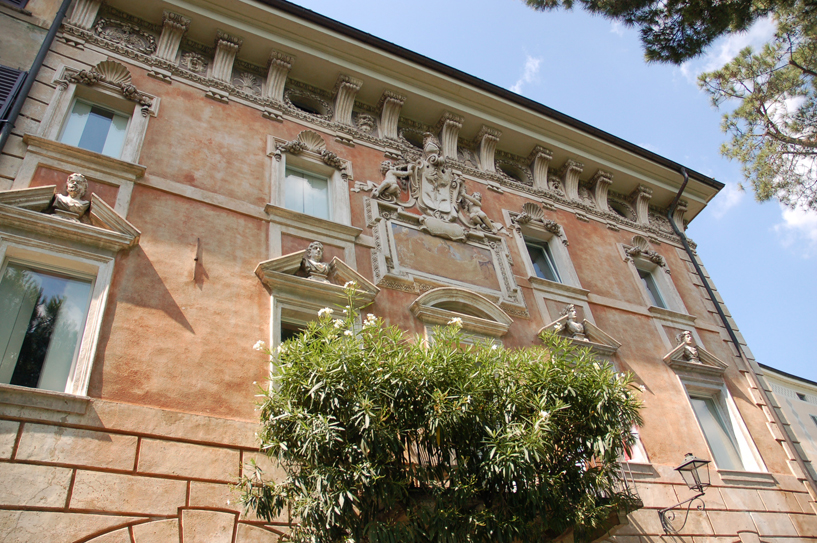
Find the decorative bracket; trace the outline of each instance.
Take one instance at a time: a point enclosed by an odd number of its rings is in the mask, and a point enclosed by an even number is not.
[[[130,72],[123,64],[113,61],[103,61],[88,70],[74,71],[68,68],[64,79],[56,81],[62,91],[67,89],[69,84],[82,84],[88,86],[93,86],[99,84],[116,89],[128,100],[135,102],[141,106],[141,112],[143,116],[148,116],[151,112],[154,102],[154,97],[140,91],[131,83],[132,79]]]

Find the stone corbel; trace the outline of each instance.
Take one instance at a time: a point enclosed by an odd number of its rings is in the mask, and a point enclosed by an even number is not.
[[[613,174],[602,170],[598,170],[591,180],[591,184],[593,187],[596,206],[601,212],[611,212],[607,204],[608,195],[608,191],[613,181]]]
[[[562,167],[559,174],[566,197],[571,200],[579,200],[579,176],[582,172],[584,167],[582,163],[569,159],[568,159]]]
[[[236,55],[243,43],[243,39],[226,33],[221,30],[217,30],[217,37],[215,41],[215,45],[216,49],[211,74],[211,78],[221,83],[230,84],[232,77],[232,70]],[[228,93],[222,90],[211,87],[206,94],[207,97],[225,103],[228,101]]]
[[[101,4],[101,0],[77,0],[74,6],[74,9],[71,16],[68,21],[72,25],[85,30],[90,30],[94,23]]]
[[[269,56],[268,65],[268,74],[262,90],[262,95],[264,99],[270,102],[273,106],[268,105],[262,114],[264,118],[281,122],[283,121],[283,117],[282,112],[277,105],[283,103],[284,97],[284,93],[287,77],[294,61],[295,57],[278,51],[272,50]]]
[[[487,126],[483,125],[475,138],[475,144],[478,149],[481,168],[483,171],[492,172],[496,171],[494,158],[495,159],[496,146],[501,136],[501,131]]]
[[[406,97],[392,91],[386,90],[381,97],[378,104],[378,108],[381,112],[381,123],[380,121],[381,137],[387,139],[397,139],[398,135],[397,128],[401,110],[406,98]]]
[[[684,217],[685,214],[688,209],[688,203],[685,199],[680,199],[673,214],[672,219],[679,231],[683,232],[685,230]]]
[[[639,184],[628,197],[628,200],[635,209],[638,224],[643,225],[649,225],[649,203],[653,193],[652,189],[644,185]]]
[[[442,148],[443,155],[447,158],[457,159],[457,147],[459,132],[464,122],[464,118],[451,112],[446,111],[438,122],[437,127]]]
[[[352,112],[354,105],[356,95],[363,83],[363,81],[341,73],[337,81],[333,92],[334,98],[334,114],[333,121],[347,125],[352,125]]]
[[[160,36],[155,54],[157,58],[171,62],[175,60],[182,37],[188,29],[191,22],[191,19],[167,10],[163,11],[163,24],[161,36]]]
[[[537,144],[527,158],[533,174],[533,184],[535,189],[544,190],[548,190],[548,170],[550,162],[553,158],[552,151]]]

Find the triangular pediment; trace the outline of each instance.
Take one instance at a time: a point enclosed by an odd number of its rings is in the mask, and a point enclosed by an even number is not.
[[[566,331],[566,326],[569,319],[568,315],[563,315],[558,319],[543,327],[539,330],[538,335],[546,331],[557,331],[558,334],[571,340],[576,346],[589,348],[600,355],[612,356],[622,344],[594,324],[585,319],[580,322],[584,328],[584,334],[585,338],[573,337]]]
[[[682,343],[677,346],[662,359],[665,363],[676,371],[708,374],[709,375],[722,375],[728,366],[728,365],[715,356],[700,346],[696,346],[697,352],[697,359],[686,356],[685,351],[685,344]]]
[[[346,305],[346,295],[343,286],[352,281],[356,282],[356,299],[364,305],[372,302],[380,289],[339,258],[334,257],[329,265],[330,271],[326,281],[318,280],[300,275],[302,262],[307,250],[303,250],[258,263],[255,273],[270,290],[275,295],[312,302],[318,302],[324,305],[333,304]]]
[[[88,222],[78,222],[65,219],[48,213],[55,194],[56,186],[51,185],[0,192],[0,224],[46,235],[52,237],[117,251],[135,246],[139,243],[141,232],[119,214],[114,209],[95,194],[91,194],[90,205],[87,215]]]

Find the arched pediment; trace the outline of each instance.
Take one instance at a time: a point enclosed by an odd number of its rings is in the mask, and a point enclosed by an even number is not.
[[[426,324],[437,325],[447,325],[453,317],[460,318],[463,323],[463,330],[493,337],[501,337],[506,333],[513,321],[510,316],[497,305],[483,296],[465,289],[453,287],[441,287],[429,291],[421,295],[411,304],[410,309],[417,318]]]

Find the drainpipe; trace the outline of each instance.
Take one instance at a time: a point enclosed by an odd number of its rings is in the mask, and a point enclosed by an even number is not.
[[[804,475],[806,488],[813,501],[817,501],[817,484],[807,469],[805,464],[783,424],[783,415],[774,407],[768,394],[758,377],[760,370],[756,365],[751,363],[744,354],[742,347],[720,304],[717,300],[714,293],[697,260],[696,256],[693,252],[684,233],[680,231],[672,217],[689,179],[686,169],[682,167],[681,172],[684,178],[682,185],[672,202],[667,213],[667,217],[675,233],[679,238],[710,298],[744,366],[749,369],[748,373],[751,381],[759,392],[761,398],[769,409],[774,422],[778,427],[788,448]]]
[[[25,77],[24,82],[19,91],[14,103],[4,124],[0,133],[0,151],[3,150],[25,101],[35,81],[39,71],[67,12],[71,0],[63,0],[61,5],[37,54],[29,71]]]

